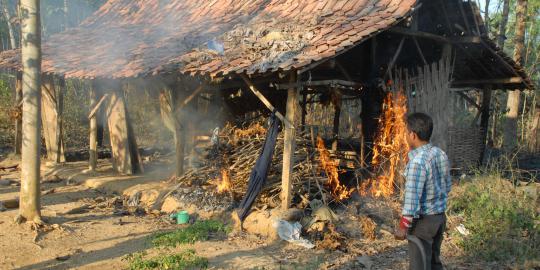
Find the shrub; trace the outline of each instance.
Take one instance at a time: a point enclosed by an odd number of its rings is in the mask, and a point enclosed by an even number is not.
[[[229,230],[229,228],[221,222],[213,220],[209,220],[205,221],[198,221],[192,225],[188,227],[176,230],[172,232],[160,233],[154,236],[153,235],[152,244],[155,246],[166,246],[173,247],[178,244],[193,243],[197,241],[203,241],[207,240],[212,233],[227,233]]]
[[[496,176],[494,177],[479,177],[472,181],[454,188],[449,201],[449,212],[463,216],[463,225],[470,231],[470,235],[466,236],[458,234],[459,243],[466,253],[490,261],[512,261],[521,263],[529,259],[536,259],[540,254],[540,219],[535,198],[528,197],[526,193],[521,191],[508,181]]]

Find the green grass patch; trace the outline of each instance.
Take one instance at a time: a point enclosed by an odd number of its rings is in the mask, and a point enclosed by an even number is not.
[[[454,188],[449,201],[449,213],[462,216],[465,227],[470,231],[470,235],[464,236],[453,231],[458,243],[468,255],[490,261],[504,261],[512,263],[519,263],[540,257],[540,217],[537,209],[538,205],[537,199],[529,196],[510,182],[495,175],[488,177],[478,177],[471,181]]]
[[[176,230],[177,231],[156,234],[152,238],[152,245],[157,246],[174,247],[178,244],[190,244],[199,241],[204,241],[209,239],[212,234],[225,234],[230,231],[229,227],[219,221],[213,220],[208,220],[204,221],[197,221],[192,225],[188,227]]]
[[[129,261],[129,270],[163,269],[168,270],[197,269],[206,269],[208,266],[208,260],[203,257],[197,256],[195,251],[191,249],[182,252],[178,254],[160,255],[160,256],[148,259],[145,258],[146,253],[142,252],[131,254],[126,256],[125,260]]]

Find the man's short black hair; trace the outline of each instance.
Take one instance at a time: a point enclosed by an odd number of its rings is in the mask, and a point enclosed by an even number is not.
[[[407,118],[407,126],[409,130],[417,134],[420,140],[428,142],[430,140],[433,130],[433,122],[431,117],[424,113],[411,113]]]

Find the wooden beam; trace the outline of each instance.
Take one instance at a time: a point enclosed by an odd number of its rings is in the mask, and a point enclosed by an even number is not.
[[[94,117],[96,113],[100,108],[101,106],[104,102],[109,96],[109,94],[104,94],[97,103],[93,105],[91,105],[92,110],[90,112],[88,116],[88,119],[90,119]]]
[[[300,88],[312,86],[320,86],[337,87],[341,86],[348,87],[360,87],[364,86],[361,83],[352,81],[341,80],[337,79],[339,80],[330,80],[312,81],[298,82],[282,84],[276,84],[276,88],[279,90],[286,90],[292,88],[290,87],[296,88]]]
[[[398,47],[388,66],[384,77],[386,78],[390,75],[391,71],[394,66],[396,61],[400,54],[403,47],[405,41],[405,37],[403,37],[400,42]]]
[[[416,37],[414,37],[412,38],[415,45],[417,49],[417,51],[422,60],[424,64],[424,65],[428,65],[428,62],[427,62],[423,53],[420,46],[418,41]]]
[[[473,43],[478,44],[482,42],[481,37],[479,36],[471,36],[451,37],[451,38],[438,35],[434,34],[428,32],[418,31],[402,27],[394,27],[387,30],[392,33],[415,37],[433,40],[438,42],[447,43]]]
[[[342,105],[341,96],[339,93],[335,93],[335,95],[338,95],[335,102],[334,106],[335,110],[333,122],[333,135],[332,150],[337,151],[338,147],[339,131],[340,126],[341,106]]]
[[[292,199],[292,178],[294,163],[295,141],[296,133],[294,123],[296,123],[297,115],[299,110],[298,105],[298,99],[299,93],[298,88],[291,87],[287,92],[286,117],[287,121],[292,125],[285,127],[283,160],[282,175],[282,191],[281,195],[282,203],[281,207],[285,210],[290,207]],[[298,79],[296,73],[291,73],[290,82],[292,83]]]
[[[255,96],[259,98],[259,99],[270,111],[275,112],[276,116],[282,121],[287,128],[291,128],[294,129],[294,127],[291,121],[290,121],[279,112],[270,102],[255,86],[246,75],[242,74],[240,74],[241,77],[248,86]],[[291,88],[294,89],[296,88]]]
[[[182,109],[183,108],[187,105],[199,94],[205,89],[203,86],[204,85],[201,85],[189,96],[179,105],[178,109]]]
[[[465,80],[452,82],[452,86],[456,86],[457,87],[465,85],[469,85],[490,84],[513,84],[522,83],[523,79],[520,77],[511,77],[509,78],[492,79],[474,80]]]
[[[480,111],[481,110],[481,106],[477,104],[474,100],[462,92],[460,91],[456,93],[459,95],[468,102],[475,107]]]

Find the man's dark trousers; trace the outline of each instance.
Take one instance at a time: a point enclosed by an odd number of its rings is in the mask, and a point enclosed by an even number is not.
[[[420,216],[420,218],[413,220],[413,225],[409,233],[417,237],[421,240],[426,256],[426,261],[424,262],[421,254],[416,244],[409,241],[408,245],[409,255],[409,270],[423,270],[425,265],[427,270],[442,270],[443,268],[440,258],[441,245],[443,238],[443,233],[445,229],[446,221],[446,217],[444,213],[441,214]]]

